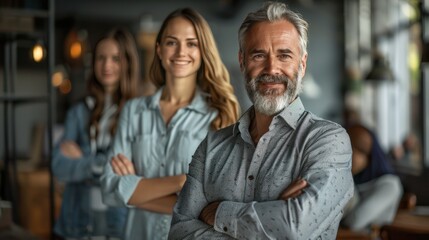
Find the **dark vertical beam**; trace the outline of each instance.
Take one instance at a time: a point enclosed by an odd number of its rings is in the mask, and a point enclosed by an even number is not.
[[[53,137],[53,115],[54,93],[53,88],[51,82],[51,77],[54,70],[55,62],[55,4],[55,0],[49,0],[48,11],[49,11],[48,24],[48,49],[47,53],[48,63],[47,80],[48,98],[48,120],[47,128],[48,136],[48,150],[47,154],[49,171],[49,184],[50,210],[51,232],[51,239],[54,239],[55,236],[53,231],[55,222],[55,197],[54,192],[55,188],[54,184],[54,180],[51,161],[52,161]]]
[[[10,183],[11,191],[11,195],[13,214],[13,219],[16,224],[20,224],[19,211],[19,186],[18,182],[17,159],[17,155],[16,144],[17,146],[16,137],[16,129],[15,108],[16,104],[14,101],[10,101],[8,105],[10,106],[10,124],[9,122],[10,137],[9,139],[11,143],[10,159],[11,167],[10,171],[12,171],[10,175],[11,185]],[[8,93],[14,96],[15,92],[15,85],[17,69],[17,43],[16,39],[12,39],[10,43],[10,82],[9,89]]]
[[[429,94],[429,88],[428,84],[429,78],[429,47],[428,30],[427,21],[426,21],[429,17],[429,13],[425,5],[425,1],[423,0],[419,2],[421,33],[421,39],[423,48],[421,60],[421,75],[420,82],[421,86],[419,96],[420,94],[420,104],[422,109],[420,118],[422,125],[423,130],[422,143],[423,148],[422,149],[423,168],[429,172],[429,154],[429,149],[426,148],[429,146],[429,118],[429,114],[427,111],[429,108],[429,98],[427,94]]]
[[[8,115],[9,109],[9,102],[5,100],[4,105],[4,141],[5,139],[4,148],[5,153],[4,160],[4,167],[2,177],[2,197],[6,200],[11,201],[11,186],[9,169],[10,169],[10,152],[9,129],[9,113]],[[11,53],[10,44],[8,40],[4,40],[4,80],[3,84],[4,94],[6,97],[9,89],[10,73],[10,63]]]

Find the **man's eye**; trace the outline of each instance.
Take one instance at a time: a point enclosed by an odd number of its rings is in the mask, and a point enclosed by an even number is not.
[[[266,59],[264,58],[266,57],[262,54],[256,54],[258,55],[254,55],[253,58],[254,60],[258,60],[258,61]]]
[[[282,60],[286,60],[290,58],[290,55],[286,54],[281,54],[280,56],[279,54],[279,59]]]

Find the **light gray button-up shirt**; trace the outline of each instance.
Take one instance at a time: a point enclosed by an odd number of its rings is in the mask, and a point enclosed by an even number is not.
[[[249,131],[249,127],[253,113],[253,108],[247,111],[236,124],[208,135],[198,148],[190,165],[186,183],[175,207],[169,238],[174,239],[305,239],[335,239],[343,208],[353,194],[353,183],[351,171],[351,162],[352,152],[348,134],[340,125],[317,117],[304,109],[301,101],[298,97],[294,102],[273,118],[268,132],[262,136],[257,145],[253,144]],[[308,181],[308,185],[299,197],[285,201],[278,199],[284,189],[299,177]],[[216,213],[214,228],[198,220],[201,210],[210,203],[215,201],[221,201]]]
[[[140,98],[129,101],[122,110],[112,148],[111,156],[121,153],[128,157],[132,161],[136,171],[136,175],[118,176],[113,172],[109,161],[101,178],[103,191],[103,199],[106,204],[114,206],[126,206],[137,185],[141,178],[152,178],[186,174],[194,152],[209,130],[211,122],[217,115],[217,110],[209,107],[206,101],[205,94],[198,89],[191,103],[187,106],[178,110],[167,126],[164,121],[160,112],[159,104],[162,88],[152,96]],[[170,228],[171,215],[155,213],[130,206],[125,234],[125,239],[133,240],[140,239],[166,239]]]

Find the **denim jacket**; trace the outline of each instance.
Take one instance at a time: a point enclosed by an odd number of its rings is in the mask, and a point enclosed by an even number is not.
[[[95,214],[91,206],[91,191],[95,188],[100,188],[99,181],[100,171],[107,161],[107,154],[108,148],[104,149],[94,149],[96,146],[95,140],[92,141],[88,133],[88,127],[90,116],[90,112],[94,105],[92,98],[87,98],[71,108],[67,113],[64,129],[64,133],[61,140],[55,147],[53,153],[52,167],[54,175],[58,181],[65,183],[65,189],[63,193],[61,211],[59,218],[55,225],[55,232],[63,237],[76,238],[95,236],[101,236],[122,237],[127,213],[127,209],[120,207],[107,207],[100,213]],[[82,157],[79,159],[71,159],[63,155],[60,150],[61,141],[70,140],[76,142],[82,150]],[[103,113],[103,118],[112,116],[117,107],[112,105],[115,109],[109,109]],[[103,228],[98,227],[100,223],[106,223]]]

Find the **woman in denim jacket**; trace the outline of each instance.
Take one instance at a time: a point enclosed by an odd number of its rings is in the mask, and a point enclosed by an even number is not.
[[[93,57],[93,71],[88,82],[88,95],[85,100],[78,103],[69,110],[66,117],[64,134],[61,140],[55,148],[53,154],[52,168],[55,176],[58,180],[65,183],[65,191],[64,191],[60,216],[55,226],[55,232],[66,239],[109,239],[122,238],[127,212],[127,208],[109,207],[103,204],[99,181],[102,170],[107,160],[107,153],[111,145],[111,139],[117,127],[118,116],[126,101],[135,96],[140,72],[137,49],[132,35],[124,29],[113,29],[100,39],[95,46],[95,51]]]
[[[114,206],[129,206],[125,240],[144,239],[165,240],[168,235],[173,207],[184,181],[192,155],[209,130],[219,129],[235,122],[238,116],[238,104],[233,92],[228,73],[220,57],[211,31],[207,23],[200,14],[188,7],[171,12],[164,21],[157,36],[155,56],[150,71],[151,80],[159,89],[153,96],[134,99],[128,102],[122,111],[112,149],[112,164],[107,164],[101,180],[106,204]]]

